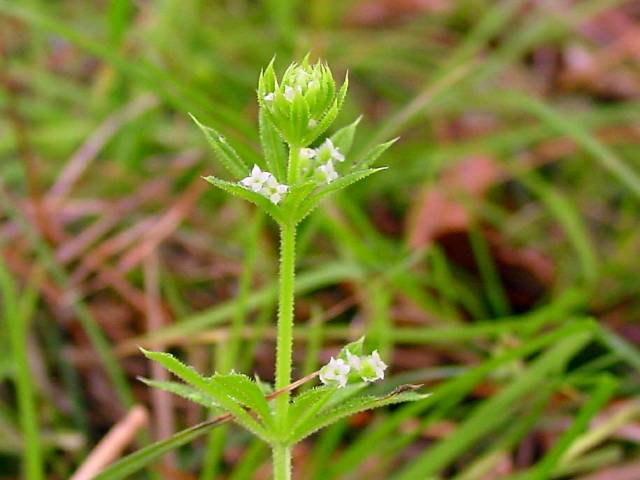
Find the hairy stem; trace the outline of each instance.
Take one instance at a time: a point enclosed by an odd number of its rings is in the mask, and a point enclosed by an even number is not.
[[[289,160],[288,165],[287,180],[289,185],[293,185],[297,182],[299,174],[300,168],[300,148],[291,144],[289,147]]]
[[[277,329],[276,390],[284,389],[290,384],[292,365],[293,324],[295,259],[295,241],[296,229],[295,225],[283,223],[281,228],[279,287],[278,322]],[[273,464],[275,480],[287,480],[291,478],[291,452],[288,446],[273,444]],[[277,428],[282,435],[288,423],[288,416],[290,393],[287,389],[283,394],[276,398],[276,411],[275,415]]]
[[[274,480],[291,480],[291,447],[277,444],[272,447]]]
[[[279,302],[278,309],[276,375],[276,390],[286,387],[291,381],[292,360],[294,291],[295,257],[295,242],[296,226],[289,224],[281,224],[281,233],[279,285]],[[278,426],[283,429],[286,425],[290,394],[287,392],[276,399],[276,418]]]

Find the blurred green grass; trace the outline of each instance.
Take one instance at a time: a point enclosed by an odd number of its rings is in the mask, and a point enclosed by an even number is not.
[[[228,0],[219,2],[165,0],[156,2],[0,1],[0,165],[2,350],[11,353],[0,360],[0,473],[5,478],[68,478],[109,428],[137,401],[147,404],[151,413],[149,435],[139,437],[137,447],[158,436],[157,422],[172,419],[163,431],[175,432],[195,424],[203,414],[176,401],[154,400],[135,379],[149,367],[135,354],[138,343],[175,349],[205,370],[228,369],[236,358],[247,371],[270,375],[276,240],[271,225],[249,208],[198,185],[202,173],[219,173],[188,112],[226,134],[250,163],[257,155],[255,85],[259,71],[275,54],[279,68],[306,53],[325,58],[339,75],[349,70],[351,94],[341,118],[343,125],[365,112],[355,146],[356,156],[374,143],[399,134],[401,139],[379,162],[390,166],[385,174],[352,188],[304,222],[299,266],[298,373],[326,359],[332,347],[367,330],[372,343],[393,358],[394,377],[427,382],[436,394],[425,402],[342,423],[303,445],[296,454],[301,478],[573,478],[637,463],[638,441],[612,431],[576,457],[565,454],[587,438],[590,420],[607,425],[619,404],[637,401],[639,360],[637,327],[640,255],[638,236],[638,122],[640,78],[633,33],[638,21],[637,3],[617,1],[548,2],[463,0],[446,2]],[[205,478],[263,478],[267,452],[237,429],[215,430],[208,444],[192,442],[158,465],[162,478],[178,478],[176,470]],[[478,194],[452,173],[482,156],[496,170],[485,192]],[[439,211],[428,200],[433,191],[447,194]],[[466,211],[466,221],[456,223],[451,203]],[[160,267],[155,275],[147,268],[155,255]],[[415,233],[433,221],[429,235]],[[470,170],[471,180],[487,172]]]

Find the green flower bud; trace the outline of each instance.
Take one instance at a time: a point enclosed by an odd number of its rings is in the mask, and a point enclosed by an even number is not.
[[[331,71],[327,65],[320,61],[313,65],[309,64],[307,57],[299,64],[293,63],[287,69],[279,82],[273,68],[273,60],[260,75],[258,90],[258,99],[260,106],[283,138],[290,145],[298,148],[308,146],[328,128],[335,119],[343,103],[348,83],[347,78],[338,91]]]

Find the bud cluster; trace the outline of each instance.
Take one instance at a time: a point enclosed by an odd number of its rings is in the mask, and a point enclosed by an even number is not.
[[[335,118],[346,96],[347,80],[338,91],[329,66],[319,61],[312,66],[306,57],[300,64],[294,63],[289,66],[279,82],[273,68],[273,62],[261,73],[258,89],[258,101],[280,134],[290,146],[304,147],[310,144],[328,128]]]

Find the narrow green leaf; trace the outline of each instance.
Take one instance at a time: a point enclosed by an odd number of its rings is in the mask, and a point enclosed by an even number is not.
[[[321,200],[331,193],[338,191],[347,187],[352,184],[361,180],[376,172],[386,169],[386,167],[356,171],[343,176],[323,187],[317,192],[309,196],[300,206],[300,207],[296,213],[296,221],[299,222],[315,209]]]
[[[109,42],[114,49],[119,48],[125,35],[134,13],[135,6],[128,0],[111,0],[106,14]]]
[[[248,189],[236,183],[219,179],[212,176],[204,177],[204,180],[220,188],[237,197],[241,198],[257,205],[278,222],[282,221],[284,217],[280,208],[265,197],[258,193]]]
[[[249,168],[224,137],[211,127],[205,126],[198,121],[196,117],[190,114],[191,118],[205,135],[216,155],[218,159],[233,176],[237,178],[243,178],[247,173]]]
[[[592,392],[587,396],[587,400],[578,413],[572,424],[561,436],[554,444],[552,448],[547,452],[543,459],[536,464],[531,470],[516,478],[520,480],[544,480],[553,476],[554,471],[561,462],[564,454],[579,437],[589,426],[589,424],[616,391],[618,384],[614,378],[608,375],[603,375],[597,378],[597,382]]]
[[[359,338],[359,339],[344,346],[338,356],[338,357],[346,360],[347,356],[347,352],[351,353],[352,355],[359,356],[363,355],[363,352],[365,337],[363,336]]]
[[[309,130],[309,123],[310,117],[309,108],[303,95],[299,94],[295,95],[291,104],[291,130],[295,139],[295,144],[304,137],[305,133]]]
[[[398,137],[391,140],[373,147],[368,153],[366,153],[361,161],[356,163],[355,167],[359,169],[368,168],[375,163],[376,160],[391,146],[400,138]]]
[[[24,298],[18,299],[17,283],[12,276],[0,254],[0,317],[7,329],[9,349],[9,354],[15,370],[14,377],[17,401],[17,415],[22,433],[22,438],[24,447],[22,452],[23,470],[24,478],[39,480],[44,478],[44,473],[42,447],[35,390],[29,366],[28,344],[27,339],[29,318],[22,315],[33,310],[33,305],[21,308]],[[25,296],[29,295],[29,303],[35,304],[38,298],[26,292]]]
[[[188,385],[172,381],[160,381],[139,377],[139,380],[147,385],[176,395],[186,399],[192,402],[197,403],[208,408],[220,408],[220,406],[214,399],[197,389]]]
[[[356,129],[362,118],[360,115],[355,121],[348,125],[340,129],[334,133],[331,137],[333,144],[342,152],[345,157],[347,157],[351,149]]]
[[[274,65],[275,58],[274,56],[267,66],[260,74],[258,84],[258,103],[263,107],[264,97],[267,93],[272,93],[275,89],[277,84],[277,80],[274,69],[273,65]]]
[[[269,407],[268,403],[259,386],[248,377],[242,374],[232,373],[230,374],[216,374],[210,378],[210,383],[220,388],[229,396],[246,407],[257,413],[267,427],[273,427],[273,417]]]
[[[274,126],[271,119],[265,112],[264,108],[261,108],[259,114],[259,131],[262,148],[268,170],[277,178],[279,182],[284,182],[286,178],[285,167],[287,155],[285,147],[282,138]]]
[[[506,101],[534,115],[560,133],[567,136],[591,155],[600,165],[611,173],[620,183],[624,185],[638,197],[640,197],[640,175],[620,158],[607,146],[598,140],[596,136],[587,131],[579,124],[568,119],[561,113],[541,101],[529,96],[509,91],[504,97]]]
[[[532,171],[524,175],[519,176],[519,180],[537,196],[555,218],[565,231],[568,240],[572,245],[576,253],[577,261],[581,268],[584,281],[591,284],[596,281],[598,274],[598,258],[594,242],[590,237],[588,228],[581,213],[561,191],[545,181],[543,177]]]
[[[167,439],[156,442],[129,455],[119,460],[104,470],[95,477],[94,480],[117,480],[130,478],[132,474],[140,470],[153,462],[162,455],[179,447],[204,434],[213,428],[223,423],[219,420],[214,419],[176,433]]]
[[[283,209],[290,211],[296,211],[300,205],[317,186],[317,183],[314,181],[307,181],[291,188],[287,194],[283,202]]]
[[[362,396],[345,402],[335,407],[325,411],[321,411],[319,415],[309,419],[299,426],[291,435],[291,443],[296,443],[320,429],[332,424],[343,418],[347,417],[360,412],[393,404],[418,401],[428,398],[431,394],[422,394],[415,391],[416,386],[405,385],[398,388],[386,395],[381,397],[371,396]]]
[[[592,339],[593,335],[589,332],[585,331],[568,336],[551,347],[543,354],[524,372],[511,382],[498,393],[481,403],[465,420],[457,429],[455,433],[421,453],[392,478],[399,480],[411,480],[417,478],[429,478],[447,466],[463,452],[479,441],[484,436],[493,431],[504,417],[506,411],[515,403],[548,380],[551,374],[562,371],[569,360]]]
[[[324,112],[330,107],[334,100],[336,84],[330,72],[327,72],[328,68],[325,64],[322,68],[323,71],[330,74],[322,75],[323,83],[322,87],[319,92],[322,92],[322,96],[317,96],[315,103],[315,112]]]
[[[225,393],[222,389],[218,388],[208,379],[203,377],[192,367],[184,364],[178,360],[171,354],[163,352],[154,352],[141,349],[144,355],[151,360],[155,361],[161,365],[186,383],[202,391],[213,398],[225,410],[229,412],[234,416],[236,421],[244,427],[266,441],[270,441],[270,435],[236,400]]]
[[[341,87],[338,92],[337,99],[337,105],[338,111],[340,111],[343,105],[347,92],[349,84],[349,80],[348,71],[345,76],[345,79]]]
[[[599,325],[596,335],[600,342],[618,356],[622,360],[626,361],[630,365],[638,372],[640,372],[640,352],[633,343],[630,342],[603,325]]]
[[[303,140],[303,145],[308,145],[318,138],[321,134],[325,132],[334,121],[336,118],[339,111],[338,101],[336,99],[331,106],[324,115],[318,122],[315,128],[312,129]]]
[[[297,396],[294,400],[290,408],[289,417],[289,432],[295,432],[301,426],[313,418],[320,410],[326,406],[327,402],[336,391],[336,387],[332,386],[320,386],[307,391]]]

